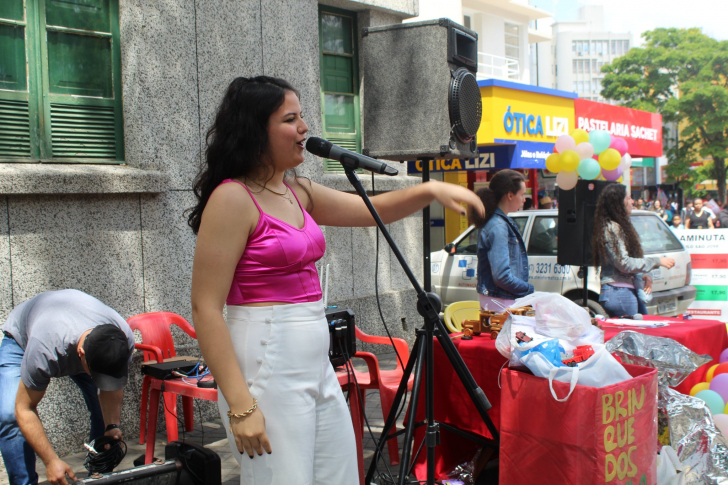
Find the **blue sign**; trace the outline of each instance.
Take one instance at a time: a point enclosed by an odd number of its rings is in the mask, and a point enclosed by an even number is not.
[[[499,145],[483,146],[479,147],[479,157],[470,159],[436,160],[429,161],[430,173],[439,172],[470,171],[475,170],[498,169],[511,168],[511,164],[516,146],[511,141],[507,144]],[[407,174],[421,174],[423,161],[407,161]]]
[[[515,148],[509,169],[545,169],[545,161],[547,157],[553,153],[554,144],[546,142],[538,142],[517,140],[497,139],[494,142],[501,143],[511,143],[515,144]]]

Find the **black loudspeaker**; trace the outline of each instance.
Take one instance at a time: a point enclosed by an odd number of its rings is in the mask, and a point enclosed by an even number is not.
[[[438,19],[428,21],[362,29],[360,61],[363,78],[363,154],[373,157],[394,160],[473,158],[478,156],[476,136],[481,121],[482,104],[475,74],[477,70],[477,33],[447,19]]]
[[[326,316],[329,328],[330,343],[329,354],[331,364],[335,368],[345,365],[356,352],[355,319],[353,311],[349,309],[344,310],[340,310],[336,308],[330,308],[326,310]]]
[[[592,244],[593,224],[597,201],[602,190],[607,186],[616,182],[603,181],[578,180],[576,187],[571,190],[559,189],[558,206],[558,248],[557,261],[559,265],[592,266],[593,262]]]

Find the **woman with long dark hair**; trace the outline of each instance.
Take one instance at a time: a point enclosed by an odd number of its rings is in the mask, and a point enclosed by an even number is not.
[[[524,242],[519,230],[513,221],[507,214],[519,210],[523,205],[525,197],[525,179],[522,174],[513,170],[501,170],[494,175],[488,187],[480,189],[476,193],[480,198],[485,208],[485,217],[472,210],[469,211],[470,223],[475,225],[479,231],[477,248],[478,262],[477,285],[481,307],[486,310],[501,311],[508,307],[518,298],[533,293],[534,287],[529,282],[528,259]]]
[[[634,277],[641,273],[646,273],[661,266],[669,269],[675,265],[674,258],[662,257],[645,257],[636,231],[629,217],[633,209],[633,201],[622,184],[612,184],[603,189],[598,199],[594,219],[593,246],[594,263],[597,268],[601,265],[601,287],[599,300],[610,317],[632,316],[638,313],[638,298],[634,283]],[[651,279],[647,276],[644,283],[646,292],[651,290]]]
[[[235,79],[228,88],[207,137],[206,161],[195,183],[196,206],[191,210],[188,222],[197,236],[192,279],[192,303],[193,319],[202,353],[219,386],[219,406],[232,447],[251,458],[241,461],[241,484],[289,485],[294,483],[352,485],[359,483],[353,429],[347,406],[328,357],[329,337],[315,262],[323,256],[326,242],[318,225],[347,226],[371,226],[375,223],[359,196],[340,192],[296,176],[293,169],[304,161],[304,145],[308,128],[303,119],[297,91],[284,80],[261,76]],[[459,186],[437,182],[377,195],[371,200],[385,223],[397,221],[436,200],[446,207],[463,213],[462,202],[482,210],[480,200],[470,191]],[[223,319],[223,308],[227,302],[227,317]]]

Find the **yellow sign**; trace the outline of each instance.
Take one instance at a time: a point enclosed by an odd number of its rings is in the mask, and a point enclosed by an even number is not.
[[[549,94],[548,92],[563,93],[559,91],[524,85],[522,90],[516,83],[506,83],[491,81],[489,85],[480,87],[483,110],[482,120],[477,135],[478,144],[497,143],[502,140],[517,140],[554,143],[559,136],[569,133],[575,126],[574,101],[571,97]]]

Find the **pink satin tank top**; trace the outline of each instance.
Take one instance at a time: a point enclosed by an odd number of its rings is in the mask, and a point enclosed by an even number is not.
[[[294,191],[287,186],[298,202],[304,217],[304,223],[301,229],[292,226],[263,212],[250,191],[244,184],[231,179],[225,179],[221,184],[232,182],[238,183],[248,191],[260,214],[258,223],[253,233],[249,238],[242,256],[236,267],[230,291],[227,298],[227,305],[237,305],[261,302],[279,302],[292,303],[315,302],[323,297],[315,262],[321,258],[325,251],[325,239],[320,228],[301,205]]]

